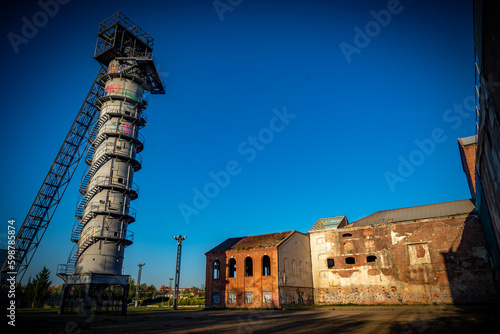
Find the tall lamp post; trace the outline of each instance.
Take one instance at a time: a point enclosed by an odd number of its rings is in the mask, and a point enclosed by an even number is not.
[[[173,236],[174,239],[177,240],[177,246],[176,267],[175,279],[174,292],[174,296],[173,309],[177,311],[177,305],[179,290],[180,270],[181,260],[181,256],[182,242],[187,238],[186,236],[182,237],[181,235],[177,236]]]
[[[143,264],[138,264],[139,269],[138,270],[138,280],[136,289],[135,306],[136,308],[138,305],[138,301],[140,285],[141,274],[142,268],[145,264],[146,263],[141,263]]]

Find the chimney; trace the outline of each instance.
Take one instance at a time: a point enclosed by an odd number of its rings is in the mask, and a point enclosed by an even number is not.
[[[472,199],[476,200],[475,199],[475,165],[476,155],[477,139],[477,135],[463,138],[458,138],[458,142],[462,163],[463,170],[466,175]]]

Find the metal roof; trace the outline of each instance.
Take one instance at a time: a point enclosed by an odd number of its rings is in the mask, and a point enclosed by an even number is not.
[[[373,225],[390,223],[431,218],[449,216],[460,214],[464,214],[472,212],[475,208],[474,203],[469,199],[463,200],[419,206],[397,209],[381,211],[376,212],[349,225],[354,227],[359,226]]]
[[[213,253],[220,253],[228,251],[233,251],[260,248],[276,247],[283,241],[291,235],[294,231],[285,231],[287,232],[275,233],[261,235],[233,238],[229,238],[206,253],[206,254]]]
[[[473,144],[477,144],[477,135],[475,135],[471,136],[457,139],[464,145],[465,146]]]
[[[334,229],[338,228],[339,224],[344,220],[342,219],[346,219],[346,218],[345,214],[344,216],[340,216],[325,218],[321,218],[313,225],[309,231],[309,232],[321,230]]]

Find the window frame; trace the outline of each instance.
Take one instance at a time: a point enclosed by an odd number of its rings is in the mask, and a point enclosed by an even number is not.
[[[253,277],[253,261],[252,257],[249,256],[245,258],[244,262],[245,268],[245,272],[244,276],[247,277]],[[250,265],[249,267],[248,262]],[[248,261],[249,259],[249,262]]]
[[[213,270],[212,271],[212,277],[215,281],[216,280],[220,279],[220,270],[221,266],[220,265],[220,261],[217,259],[213,261],[212,266]]]
[[[262,276],[271,276],[271,260],[269,256],[268,255],[264,255],[261,260],[262,267],[262,271],[261,272]],[[268,264],[263,261],[267,258],[269,261],[269,263]],[[267,272],[266,274],[266,270],[267,268]]]
[[[237,274],[237,266],[236,261],[234,258],[230,258],[228,262],[228,278],[236,278]],[[233,267],[232,263],[233,261],[234,265]]]

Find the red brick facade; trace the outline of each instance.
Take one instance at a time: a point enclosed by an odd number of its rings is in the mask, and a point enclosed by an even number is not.
[[[278,271],[277,250],[275,246],[271,248],[255,249],[236,251],[229,251],[224,254],[207,254],[206,301],[206,307],[243,307],[254,308],[279,307]],[[221,269],[220,279],[214,279],[213,272],[213,263],[217,260],[224,264]],[[270,260],[270,275],[264,275],[262,266],[264,256],[268,256]],[[245,259],[250,258],[252,262],[252,276],[245,276]],[[232,258],[236,263],[236,270],[235,277],[230,277],[229,262]],[[213,302],[213,292],[220,292],[220,304],[214,304]]]

